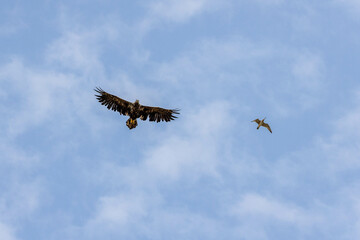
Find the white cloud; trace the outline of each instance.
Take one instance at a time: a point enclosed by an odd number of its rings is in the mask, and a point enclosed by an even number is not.
[[[213,84],[222,83],[220,84],[235,82],[252,81],[246,78],[250,75],[250,70],[254,70],[259,66],[254,63],[258,60],[265,59],[274,53],[270,46],[258,45],[240,37],[234,37],[232,38],[217,40],[204,40],[179,56],[176,56],[172,61],[163,63],[159,66],[158,74],[161,76],[155,78],[166,82],[182,83],[181,84],[189,83],[192,88],[195,89],[200,88],[200,85]],[[221,74],[224,68],[230,68],[229,75],[223,77]],[[233,70],[238,76],[235,78],[231,73]],[[251,69],[250,63],[254,65],[253,69]]]
[[[0,97],[8,105],[0,106],[0,112],[5,116],[1,123],[6,133],[3,137],[13,138],[34,127],[44,124],[43,128],[55,123],[51,128],[63,128],[77,121],[81,121],[86,125],[91,125],[91,131],[95,130],[104,125],[104,122],[97,121],[95,113],[91,109],[97,105],[93,90],[97,85],[106,89],[106,85],[122,89],[118,92],[135,99],[136,94],[143,93],[144,99],[154,95],[151,89],[134,84],[128,76],[120,70],[116,72],[105,81],[103,66],[99,58],[101,54],[100,48],[94,42],[104,33],[95,31],[90,33],[78,33],[66,32],[49,46],[46,57],[48,64],[46,70],[35,67],[29,67],[20,57],[15,57],[0,67],[0,82],[6,86],[0,93]],[[99,123],[93,125],[91,119]],[[92,37],[96,40],[87,40]]]
[[[16,240],[17,238],[15,236],[14,229],[9,226],[4,224],[0,222],[0,239],[5,240]]]
[[[207,0],[185,0],[181,1],[171,0],[156,0],[151,2],[147,5],[148,9],[147,15],[137,24],[137,33],[140,38],[144,36],[148,33],[153,29],[165,23],[175,23],[179,24],[184,23],[197,16],[200,16],[204,13],[217,11],[229,5],[231,5],[231,1]]]
[[[98,34],[90,32],[91,33],[86,33],[66,32],[62,37],[51,44],[49,48],[47,53],[47,57],[48,61],[53,62],[58,62],[64,66],[71,69],[78,69],[85,73],[92,71],[93,72],[101,72],[103,71],[101,62],[99,60],[99,46],[94,43]]]
[[[356,17],[357,17],[357,15],[360,11],[360,1],[358,0],[333,0],[332,2],[337,6],[342,6],[344,7]]]
[[[182,208],[178,209],[172,207],[170,208],[163,204],[161,200],[155,201],[151,200],[153,196],[149,196],[140,199],[129,193],[123,196],[111,197],[102,203],[102,211],[98,213],[96,218],[88,222],[81,234],[87,237],[91,237],[95,239],[110,236],[119,238],[136,239],[141,236],[145,236],[150,239],[161,239],[171,235],[173,239],[191,239],[197,237],[207,237],[207,239],[217,239],[221,235],[218,230],[222,228],[221,224],[215,220]]]
[[[246,194],[236,205],[231,208],[231,213],[243,218],[254,217],[255,221],[263,221],[270,222],[273,220],[277,220],[287,222],[298,226],[307,225],[312,225],[316,222],[318,217],[306,212],[307,211],[297,206],[294,206],[272,199],[256,194]]]
[[[42,196],[42,187],[41,182],[30,177],[26,170],[24,172],[21,166],[11,167],[7,164],[1,164],[7,171],[1,171],[1,188],[2,190],[0,194],[0,239],[9,240],[13,240],[17,239],[15,236],[18,229],[11,226],[21,226],[22,221],[30,219],[36,215],[36,212],[40,207]]]
[[[0,162],[2,165],[6,165],[18,168],[18,170],[23,169],[27,170],[31,169],[38,164],[40,159],[38,155],[34,154],[30,154],[24,151],[23,151],[9,141],[9,139],[4,136],[0,139]]]
[[[0,26],[0,36],[3,36],[12,35],[20,31],[24,26],[24,24],[20,23],[6,23],[1,25]]]
[[[165,179],[169,180],[178,180],[185,177],[189,179],[195,178],[195,180],[205,174],[206,175],[217,176],[216,170],[222,150],[217,140],[231,130],[235,123],[230,117],[231,106],[226,102],[214,102],[202,107],[197,106],[200,110],[181,115],[182,121],[182,130],[183,134],[180,136],[167,135],[170,133],[164,133],[164,138],[155,146],[150,147],[144,155],[144,160],[140,166],[136,166],[136,171],[140,171],[144,173],[136,174],[140,178],[146,177],[143,182],[149,182],[150,179],[161,182]],[[134,171],[125,170],[132,174]],[[222,143],[226,144],[226,140]]]
[[[237,234],[241,236],[245,236],[249,239],[271,239],[275,237],[279,239],[287,239],[288,236],[287,229],[291,229],[291,236],[300,236],[304,235],[311,236],[316,236],[317,227],[327,223],[324,222],[328,216],[323,216],[317,212],[320,209],[311,209],[298,206],[292,202],[280,201],[275,198],[265,196],[255,193],[244,193],[240,200],[228,207],[228,214],[237,220],[233,220],[236,227]],[[282,233],[278,233],[280,228]]]
[[[0,195],[0,211],[2,216],[1,219],[13,220],[20,220],[27,217],[32,215],[38,208],[41,202],[40,197],[42,192],[41,185],[40,181],[33,180],[26,182],[24,180],[21,176],[17,176],[16,171],[11,171],[14,173],[8,176],[16,179],[17,178],[21,180],[12,180],[8,182],[8,185]]]
[[[27,24],[24,22],[21,9],[19,6],[15,5],[15,7],[12,7],[7,9],[6,5],[2,10],[2,15],[3,19],[2,20],[2,24],[0,24],[0,36],[5,36],[12,35],[17,33],[21,30],[25,28]]]
[[[0,68],[0,81],[8,85],[8,92],[5,101],[8,101],[9,107],[2,109],[3,113],[6,117],[3,123],[7,123],[8,135],[10,137],[15,136],[23,132],[31,126],[39,124],[46,120],[52,118],[53,114],[58,112],[58,110],[70,105],[64,97],[64,91],[69,91],[73,84],[73,76],[50,71],[38,71],[26,68],[20,59],[13,59],[13,60]],[[10,93],[16,94],[16,98],[10,95]],[[9,98],[13,99],[11,102]]]
[[[350,98],[353,103],[349,106],[343,106],[348,109],[344,114],[344,112],[335,120],[331,120],[328,122],[328,126],[333,132],[327,137],[320,137],[317,139],[317,143],[320,149],[325,153],[329,163],[329,169],[335,174],[347,173],[346,171],[358,169],[360,168],[360,154],[358,150],[360,146],[360,128],[358,123],[360,120],[360,106],[358,103],[360,94],[356,92],[354,97]]]
[[[298,78],[300,81],[300,85],[301,85],[305,88],[309,89],[313,89],[315,90],[320,87],[320,81],[322,76],[324,65],[319,55],[312,54],[308,53],[306,53],[299,55],[295,60],[295,62],[293,66],[293,72],[294,76]]]
[[[225,132],[229,131],[236,121],[230,119],[230,113],[231,109],[228,103],[224,102],[215,102],[203,107],[196,112],[192,113],[187,117],[184,114],[184,132],[188,136],[180,137],[172,137],[164,142],[156,148],[147,152],[144,164],[149,171],[152,172],[153,177],[164,177],[168,179],[178,179],[182,174],[197,176],[204,174],[217,175],[216,170],[218,162],[219,154],[218,142],[214,139],[223,136]]]
[[[77,14],[72,14],[64,7],[60,12],[58,19],[59,30],[61,34],[60,37],[51,42],[47,47],[45,54],[45,60],[53,67],[58,67],[58,65],[66,68],[59,70],[71,71],[99,79],[104,79],[106,68],[103,64],[107,60],[102,57],[109,52],[107,57],[111,56],[116,57],[123,55],[129,60],[128,55],[134,55],[133,60],[145,61],[137,56],[138,52],[136,47],[140,41],[137,26],[125,23],[117,15],[111,14],[100,17],[90,26],[88,22],[82,23]]]
[[[198,16],[206,12],[211,11],[213,12],[230,8],[235,4],[241,2],[247,2],[245,1],[233,1],[205,0],[185,0],[181,1],[171,0],[156,0],[150,4],[150,15],[152,20],[158,19],[163,20],[168,20],[180,23],[187,21],[193,17]],[[283,0],[256,0],[255,3],[262,5],[270,5],[279,4],[283,2]],[[254,2],[253,0],[248,2]]]
[[[213,102],[197,110],[198,106],[188,114],[184,114],[179,122],[182,134],[175,136],[171,129],[161,134],[152,147],[143,150],[144,152],[142,161],[125,166],[120,166],[111,162],[104,163],[102,170],[97,169],[96,178],[92,172],[88,174],[96,183],[107,184],[116,190],[99,199],[96,213],[87,223],[84,227],[84,232],[94,228],[94,234],[106,234],[102,229],[103,225],[110,231],[127,236],[132,230],[135,223],[140,235],[161,235],[165,233],[164,225],[174,229],[178,235],[184,234],[188,236],[193,231],[197,234],[193,226],[200,225],[197,221],[213,225],[212,221],[203,216],[189,213],[181,214],[174,208],[167,209],[169,203],[166,195],[161,189],[170,187],[179,182],[190,182],[195,183],[204,177],[218,178],[218,165],[222,160],[223,144],[227,145],[228,141],[217,142],[234,126],[235,121],[228,121],[231,108],[227,102]],[[200,230],[206,234],[212,231],[202,226]],[[112,228],[108,226],[116,226],[121,229]],[[151,131],[148,135],[154,135]],[[191,224],[187,221],[192,222],[197,225]],[[124,189],[118,187],[123,185]]]
[[[182,1],[170,0],[162,1],[156,1],[150,5],[150,10],[151,14],[159,17],[179,22],[185,21],[193,16],[198,14],[202,12],[210,1],[208,0],[188,0]]]
[[[357,139],[360,134],[360,126],[358,123],[360,120],[360,105],[357,103],[360,99],[360,91],[352,91],[349,97],[351,101],[351,106],[346,107],[347,112],[343,113],[339,117],[338,119],[331,121],[331,125],[333,128],[334,133],[333,134],[332,139],[334,142],[347,141],[357,141]]]
[[[235,37],[219,40],[205,40],[170,61],[159,64],[155,71],[154,77],[170,87],[175,86],[187,92],[193,92],[200,100],[212,97],[233,98],[233,101],[242,102],[241,106],[245,108],[250,106],[255,98],[258,103],[262,103],[263,108],[277,115],[284,116],[291,114],[298,114],[316,106],[321,100],[321,95],[324,90],[323,77],[327,72],[321,56],[304,51],[300,52],[296,49],[289,47],[268,43],[253,42],[235,35]],[[223,89],[215,92],[211,89]],[[277,81],[272,81],[275,77]]]
[[[100,202],[94,222],[91,222],[90,225],[101,223],[111,228],[114,227],[118,228],[131,222],[135,223],[139,217],[144,217],[146,213],[144,208],[145,208],[144,198],[141,196],[126,194],[127,195],[112,196],[108,196],[100,198]]]
[[[231,209],[240,216],[253,217],[254,221],[264,221],[265,225],[272,219],[302,226],[304,232],[316,232],[326,235],[335,234],[339,239],[343,238],[354,239],[358,237],[357,223],[359,218],[358,210],[359,202],[359,187],[357,174],[360,168],[359,160],[360,132],[357,123],[360,119],[360,110],[357,96],[352,101],[357,102],[342,107],[347,109],[338,120],[333,121],[328,118],[325,124],[329,131],[329,135],[315,137],[311,143],[294,152],[285,154],[280,158],[269,165],[262,165],[263,170],[261,174],[266,176],[267,182],[272,187],[267,187],[267,192],[281,193],[286,195],[287,202],[281,201],[257,194],[247,194]],[[286,194],[287,190],[292,192],[291,197]],[[253,228],[256,224],[248,225]],[[290,197],[294,201],[289,201]],[[303,204],[298,205],[299,201]],[[293,196],[295,192],[299,193]]]
[[[284,2],[284,0],[256,0],[254,1],[258,3],[259,4],[263,4],[272,5],[276,4],[274,5],[280,4]]]
[[[154,141],[147,149],[143,149],[143,160],[128,166],[119,166],[111,162],[105,162],[101,170],[101,174],[96,174],[95,181],[105,184],[116,185],[125,185],[134,189],[143,190],[156,188],[156,186],[172,184],[179,181],[188,181],[195,182],[199,179],[205,176],[218,178],[218,174],[217,169],[222,160],[223,152],[222,144],[227,145],[229,141],[222,141],[220,145],[217,140],[221,138],[233,128],[235,120],[228,120],[231,109],[228,103],[224,102],[214,102],[207,105],[199,110],[194,109],[194,111],[187,114],[181,114],[180,119],[174,120],[179,122],[182,134],[175,136],[173,130],[169,130],[160,134]],[[159,129],[154,129],[148,132],[149,136],[155,136],[159,134],[154,132]],[[94,175],[89,173],[89,177]]]
[[[97,168],[83,179],[103,185],[92,215],[78,230],[83,231],[86,239],[103,238],[106,234],[114,236],[118,233],[126,239],[131,239],[131,234],[157,239],[175,235],[182,239],[219,239],[219,232],[228,233],[240,225],[249,239],[266,239],[271,237],[259,229],[274,221],[310,229],[314,225],[322,229],[329,229],[332,225],[325,221],[319,227],[319,220],[355,209],[354,205],[344,209],[341,202],[325,202],[321,194],[310,197],[303,206],[285,198],[282,186],[305,190],[304,181],[310,176],[329,176],[330,181],[342,181],[330,172],[326,160],[333,158],[333,168],[345,171],[357,165],[359,142],[349,147],[344,139],[357,139],[359,117],[357,111],[345,116],[331,140],[325,139],[298,155],[285,153],[283,158],[265,163],[253,156],[237,155],[232,148],[228,154],[228,145],[242,134],[241,120],[234,117],[252,106],[250,96],[261,99],[260,103],[273,102],[269,109],[288,114],[294,106],[311,106],[322,87],[322,80],[325,69],[321,56],[269,44],[252,42],[241,38],[215,40],[205,40],[174,59],[160,64],[153,77],[163,80],[164,89],[174,88],[183,102],[180,118],[171,123],[178,127],[159,132],[154,127],[144,132],[143,139],[153,139],[145,149],[138,145],[140,160],[131,162],[116,162],[120,157],[113,158],[104,163],[103,168]],[[93,131],[98,138],[104,138],[104,132],[99,130],[105,121],[95,119],[92,106],[98,106],[101,111],[106,111],[94,98],[92,89],[99,81],[104,89],[133,100],[141,95],[145,104],[163,100],[164,93],[145,86],[133,79],[122,69],[108,76],[101,60],[103,44],[119,39],[119,32],[110,25],[109,30],[90,29],[89,31],[66,29],[58,39],[48,46],[47,70],[28,67],[23,60],[15,59],[0,68],[0,80],[10,91],[0,90],[0,99],[10,102],[12,93],[16,92],[19,97],[16,101],[17,110],[1,107],[8,136],[17,136],[36,126],[45,127],[52,124],[56,134],[71,133],[71,137],[61,144],[79,144],[74,135],[78,128],[88,124],[86,131]],[[41,206],[41,185],[33,179],[26,184],[21,180],[10,183],[12,190],[0,195],[0,212],[21,220],[20,214],[30,215]],[[184,22],[207,11],[212,1],[157,2],[152,7],[154,18],[179,23]],[[201,191],[207,186],[198,183],[204,179],[217,179],[213,191],[222,190],[212,198],[195,203],[199,205],[210,203],[204,211],[200,205],[194,212],[192,203],[170,199]],[[39,160],[39,156],[6,144],[0,140],[0,157],[4,156],[15,168],[28,162],[35,165]],[[259,187],[250,180],[262,177],[267,179],[264,189],[273,190],[278,198],[251,193],[247,194],[245,188]],[[229,201],[237,203],[231,209],[237,220],[227,225],[221,220],[228,220],[228,213],[221,212]],[[14,239],[13,228],[0,224],[0,238]],[[278,68],[276,75],[285,77],[276,81],[268,81],[268,68]],[[142,59],[135,50],[134,61],[149,62],[150,52]],[[317,199],[327,207],[322,208],[311,202]],[[344,216],[347,223],[359,218]],[[356,189],[352,183],[346,196]],[[325,211],[333,208],[341,209],[329,214]],[[169,191],[178,191],[174,195],[181,192],[181,196],[172,196]],[[115,141],[131,141],[120,136]],[[115,127],[126,126],[116,120]],[[136,138],[137,131],[126,135]],[[304,105],[304,100],[308,95],[310,101]],[[183,186],[194,189],[183,191]],[[324,157],[320,160],[313,160],[318,156]],[[264,2],[281,3],[277,0]],[[243,224],[249,218],[251,223]],[[237,239],[237,235],[227,239]],[[246,148],[242,145],[235,148]],[[239,195],[244,197],[239,201]]]
[[[251,1],[245,0],[236,1],[232,0],[228,1],[214,0],[185,0],[181,1],[173,0],[156,0],[146,4],[148,9],[147,15],[140,21],[136,25],[136,34],[140,40],[142,38],[148,33],[155,28],[168,23],[173,23],[182,24],[187,22],[196,17],[202,16],[206,13],[213,13],[223,11],[227,11],[233,9],[235,5],[240,3],[247,2],[254,3],[254,2],[260,6],[268,6],[281,4],[284,0],[255,0]]]

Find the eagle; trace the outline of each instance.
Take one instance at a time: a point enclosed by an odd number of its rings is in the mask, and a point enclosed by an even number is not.
[[[250,122],[256,122],[258,125],[257,129],[261,128],[259,127],[261,126],[266,127],[272,134],[272,131],[269,125],[263,121],[267,118],[262,119],[261,121],[258,119],[256,119]]]
[[[164,121],[168,122],[178,117],[173,114],[179,114],[180,109],[163,109],[165,108],[146,106],[140,105],[139,100],[137,100],[133,103],[129,102],[114,95],[108,93],[97,86],[94,90],[100,95],[95,95],[97,99],[101,104],[106,106],[109,110],[118,111],[122,115],[129,116],[129,119],[125,122],[129,129],[136,128],[137,124],[137,117],[145,121],[149,116],[149,121],[155,121],[157,122]]]

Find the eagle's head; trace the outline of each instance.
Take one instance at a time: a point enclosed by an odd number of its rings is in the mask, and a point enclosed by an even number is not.
[[[136,100],[134,103],[135,107],[139,107],[140,106],[139,101],[140,100]]]

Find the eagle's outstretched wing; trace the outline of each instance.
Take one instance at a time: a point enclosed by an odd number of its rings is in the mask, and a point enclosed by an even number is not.
[[[141,105],[140,115],[140,119],[142,120],[146,120],[148,116],[149,117],[149,121],[157,121],[155,122],[165,121],[167,122],[175,119],[176,118],[178,117],[173,114],[179,114],[179,109],[166,109],[158,107],[142,106]]]
[[[266,127],[272,134],[272,131],[270,127],[267,123],[263,123],[262,126]]]
[[[258,119],[256,119],[250,122],[256,122],[258,125],[260,122],[260,120]]]
[[[129,115],[130,110],[130,106],[134,104],[118,97],[113,95],[106,92],[100,88],[95,88],[94,90],[101,95],[95,95],[101,104],[106,106],[109,110],[110,109],[114,111],[118,111],[121,114],[125,115]]]

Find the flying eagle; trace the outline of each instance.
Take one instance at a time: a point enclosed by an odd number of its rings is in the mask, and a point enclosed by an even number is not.
[[[138,99],[133,103],[129,102],[114,95],[110,94],[106,92],[100,88],[96,88],[95,91],[101,95],[95,95],[101,104],[114,111],[118,111],[121,115],[130,116],[126,123],[129,129],[136,128],[137,124],[137,117],[145,121],[149,116],[149,121],[155,121],[157,122],[164,121],[168,122],[178,117],[173,114],[179,114],[179,109],[166,109],[158,107],[153,107],[140,105]]]
[[[261,128],[259,127],[261,126],[266,127],[272,134],[272,131],[270,127],[267,123],[264,122],[265,118],[260,121],[259,119],[256,119],[250,122],[256,122],[258,125],[257,129]]]

